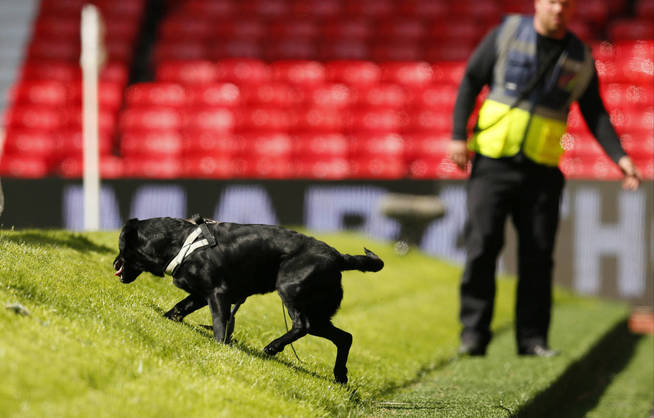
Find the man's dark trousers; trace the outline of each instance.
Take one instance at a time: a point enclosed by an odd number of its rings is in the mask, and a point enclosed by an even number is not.
[[[468,215],[465,231],[465,242],[467,258],[460,288],[460,320],[463,326],[461,338],[463,342],[485,348],[491,338],[490,325],[494,307],[496,262],[500,251],[503,246],[506,219],[510,214],[518,235],[518,283],[516,309],[516,337],[519,350],[539,343],[546,347],[552,300],[553,251],[558,223],[560,202],[564,183],[563,175],[557,167],[547,167],[530,161],[521,155],[515,157],[495,159],[476,154],[467,186],[467,207]]]

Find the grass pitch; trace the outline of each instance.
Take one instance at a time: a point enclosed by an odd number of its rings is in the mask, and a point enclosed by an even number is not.
[[[344,272],[345,297],[333,323],[353,334],[354,340],[348,364],[350,383],[344,386],[333,382],[334,346],[326,340],[308,336],[293,344],[300,358],[299,362],[289,348],[271,359],[261,351],[266,344],[286,331],[278,295],[251,296],[238,313],[234,338],[238,341],[230,346],[216,345],[211,332],[200,326],[211,322],[208,309],[199,310],[180,324],[163,319],[161,315],[186,295],[169,280],[145,274],[128,286],[113,276],[112,262],[117,250],[117,231],[82,234],[63,231],[0,231],[0,416],[5,417],[126,417],[307,416],[392,415],[509,416],[543,400],[542,395],[591,349],[594,343],[626,315],[626,306],[575,297],[557,291],[552,344],[565,353],[553,361],[517,358],[511,334],[514,280],[499,280],[494,326],[497,336],[486,359],[455,359],[459,328],[457,321],[459,268],[415,252],[401,258],[393,253],[391,245],[348,234],[317,236],[341,251],[358,255],[365,246],[376,252],[387,264],[380,273]],[[586,411],[602,417],[602,409],[611,410],[625,396],[630,396],[632,409],[640,412],[652,405],[652,385],[645,378],[651,367],[640,340],[634,344],[637,362],[626,361],[625,370],[631,370],[645,389],[631,388],[632,378],[624,378],[623,385],[604,387]],[[23,305],[30,313],[24,316],[4,307],[15,304]],[[403,409],[388,407],[393,404],[410,406]]]

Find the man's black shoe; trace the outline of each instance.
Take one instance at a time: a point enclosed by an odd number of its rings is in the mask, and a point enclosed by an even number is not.
[[[462,342],[457,353],[461,356],[484,356],[486,353],[486,346],[472,343]]]
[[[544,345],[537,344],[524,348],[520,348],[518,352],[519,355],[529,356],[533,356],[547,358],[553,357],[559,355],[559,351],[550,348]]]

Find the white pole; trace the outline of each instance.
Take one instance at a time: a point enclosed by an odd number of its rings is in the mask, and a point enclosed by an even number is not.
[[[98,128],[98,76],[100,64],[100,18],[96,6],[88,4],[82,8],[81,23],[81,44],[82,48],[81,59],[83,90],[83,168],[84,212],[84,229],[89,230],[98,230],[100,218],[99,213],[99,196],[100,186],[99,163]]]

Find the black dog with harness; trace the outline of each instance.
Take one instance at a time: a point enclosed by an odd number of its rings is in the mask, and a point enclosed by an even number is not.
[[[331,321],[342,301],[341,270],[380,271],[383,267],[383,260],[365,248],[365,255],[352,255],[342,254],[322,241],[278,226],[228,223],[219,223],[196,216],[190,220],[167,218],[156,218],[144,220],[130,219],[122,229],[119,240],[119,253],[114,262],[115,273],[124,284],[134,281],[142,271],[146,271],[158,276],[171,275],[176,286],[188,292],[189,296],[175,305],[165,316],[178,321],[196,310],[208,305],[212,315],[214,338],[221,343],[230,343],[235,312],[249,295],[266,293],[277,290],[292,319],[292,329],[269,344],[263,350],[271,356],[283,350],[285,346],[308,334],[326,338],[337,346],[337,356],[333,372],[337,382],[347,383],[347,359],[352,341],[352,335],[334,326]]]

